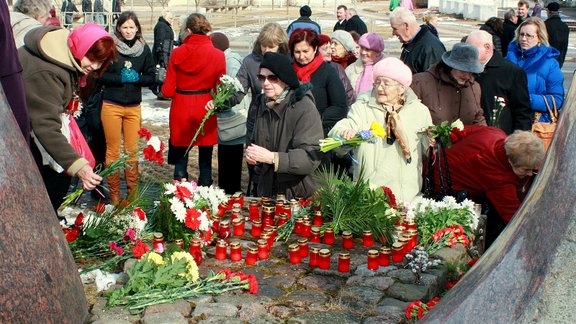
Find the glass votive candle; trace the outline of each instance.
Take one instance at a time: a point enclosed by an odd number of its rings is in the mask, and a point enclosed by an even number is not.
[[[308,240],[305,238],[300,238],[302,239],[298,239],[298,244],[301,258],[302,257],[308,257],[309,251],[309,247]]]
[[[153,233],[153,240],[152,244],[153,246],[153,250],[157,252],[158,253],[163,253],[163,252],[165,249],[165,241],[162,233]]]
[[[279,227],[286,223],[288,219],[288,217],[287,213],[281,213],[279,216],[277,223],[278,228]]]
[[[309,250],[309,265],[312,267],[317,267],[319,262],[319,253],[320,249],[315,247],[310,247]]]
[[[274,207],[272,206],[264,205],[262,209],[262,220],[264,223],[264,219],[268,218],[273,220],[274,218]]]
[[[390,248],[386,247],[381,247],[379,250],[379,265],[382,266],[389,266],[390,264],[391,251]]]
[[[320,237],[320,231],[319,227],[313,226],[310,231],[310,242],[315,243],[319,243],[321,242]]]
[[[244,205],[244,195],[242,191],[238,191],[234,193],[232,197],[234,202],[239,204],[241,209]]]
[[[248,265],[254,265],[256,262],[258,258],[258,249],[256,245],[251,244],[248,248],[248,250],[246,256],[245,263]]]
[[[199,238],[192,238],[190,241],[189,248],[189,252],[192,256],[197,264],[199,266],[202,262],[202,253],[201,248],[202,240]]]
[[[286,199],[286,198],[285,194],[282,194],[280,193],[276,195],[276,200],[278,201],[282,201],[283,203]]]
[[[275,206],[275,216],[279,216],[280,214],[284,212],[284,202],[282,201],[276,201]]]
[[[306,221],[306,219],[303,224],[302,231],[301,235],[304,237],[310,237],[312,224],[310,221]]]
[[[411,229],[415,230],[416,228],[416,222],[415,224],[414,220],[411,220],[407,221],[405,226],[406,228],[406,230],[411,230]]]
[[[241,208],[232,208],[231,215],[231,219],[232,221],[238,218],[243,218],[243,217],[242,213]],[[238,204],[233,204],[236,205],[240,205]]]
[[[230,226],[229,221],[223,221],[220,223],[219,232],[219,237],[223,239],[226,238],[230,237]]]
[[[411,251],[411,247],[409,243],[410,241],[410,239],[404,236],[400,236],[402,237],[399,237],[398,242],[402,244],[403,248],[403,253],[404,255],[410,252]]]
[[[416,229],[410,229],[406,232],[408,233],[408,237],[410,240],[409,242],[410,246],[410,250],[417,246],[418,240],[418,234]]]
[[[331,228],[326,228],[324,231],[324,244],[333,245],[335,241],[335,239],[334,230]]]
[[[218,209],[217,215],[220,217],[224,216],[224,215],[228,209],[228,202],[226,201],[224,201],[219,204]]]
[[[397,242],[392,245],[392,252],[391,250],[392,256],[392,262],[396,263],[400,263],[403,261],[404,255],[403,250],[403,246],[401,243]]]
[[[300,218],[300,217],[295,220],[295,224],[293,232],[296,234],[301,234],[303,230],[304,219]]]
[[[300,210],[300,205],[298,200],[296,199],[291,199],[289,203],[290,208],[291,212],[289,215],[289,218],[291,218],[291,216],[299,212]]]
[[[179,246],[183,251],[185,247],[184,243],[184,240],[182,239],[175,239],[173,242],[173,243],[175,246]]]
[[[254,200],[250,200],[249,207],[249,217],[251,221],[258,220],[260,220],[260,217],[259,204],[257,200],[253,199]]]
[[[263,259],[267,259],[269,255],[269,249],[267,240],[263,239],[259,239],[257,242],[258,258],[262,260]]]
[[[323,224],[323,216],[321,211],[316,211],[314,212],[313,221],[313,226],[322,226]]]
[[[259,220],[253,220],[252,223],[251,231],[251,235],[254,237],[260,237],[260,236],[262,232],[262,222]]]
[[[260,237],[262,239],[266,240],[268,245],[268,251],[270,250],[273,244],[273,242],[271,234],[267,232],[263,232]]]
[[[344,231],[342,234],[342,240],[343,248],[346,249],[352,249],[353,247],[353,236],[351,231]]]
[[[221,220],[219,216],[217,215],[212,215],[211,220],[212,220],[212,224],[211,228],[212,228],[214,232],[219,232],[219,229]]]
[[[343,252],[339,254],[338,261],[338,271],[341,272],[349,272],[350,270],[350,253],[346,252]]]
[[[267,205],[271,202],[271,198],[269,197],[262,197],[261,200],[261,206],[263,206]]]
[[[219,240],[216,245],[216,249],[215,258],[219,260],[225,260],[227,257],[227,245],[225,241],[223,240]]]
[[[370,250],[368,251],[367,260],[367,268],[370,270],[378,270],[379,266],[379,254],[378,250]]]
[[[288,248],[289,250],[289,255],[290,263],[293,264],[297,264],[301,263],[301,261],[300,248],[298,244],[290,244]]]
[[[280,214],[286,214],[287,218],[287,219],[291,218],[292,211],[291,210],[290,204],[287,202],[285,202],[283,206],[283,212]]]
[[[331,269],[330,268],[330,258],[331,254],[330,250],[326,249],[322,249],[319,251],[318,266],[319,268],[325,270]]]
[[[273,225],[267,227],[269,233],[270,233],[272,241],[274,242],[277,235],[277,231],[278,227]]]
[[[230,244],[230,260],[236,262],[242,260],[242,251],[241,247],[240,242],[235,241]]]
[[[371,247],[374,245],[374,241],[372,231],[370,230],[364,230],[363,233],[363,246],[367,247]]]
[[[243,217],[238,217],[232,221],[234,236],[240,236],[244,235],[245,229],[245,223]]]

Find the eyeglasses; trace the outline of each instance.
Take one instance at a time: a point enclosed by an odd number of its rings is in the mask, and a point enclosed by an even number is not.
[[[533,35],[525,33],[520,33],[519,36],[519,38],[524,38],[532,40],[533,39],[537,36],[535,35]]]
[[[267,80],[272,83],[275,83],[279,81],[279,77],[275,75],[265,75],[259,74],[258,73],[257,78],[260,82],[264,82]]]
[[[383,80],[379,81],[378,80],[373,83],[374,88],[376,88],[382,86],[385,88],[389,88],[399,86],[400,84],[401,83],[395,82],[396,83],[391,83]]]

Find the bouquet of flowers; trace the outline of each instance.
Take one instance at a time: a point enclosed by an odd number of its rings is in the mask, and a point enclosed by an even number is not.
[[[465,247],[470,243],[470,239],[466,235],[463,227],[459,225],[454,225],[449,227],[441,229],[432,235],[432,243],[428,247],[427,252],[431,254],[437,252],[440,248],[445,247],[453,247],[459,243],[463,244]]]
[[[384,138],[386,135],[386,131],[381,125],[376,122],[372,122],[369,130],[362,130],[358,132],[356,136],[348,140],[344,139],[340,136],[335,137],[331,137],[320,140],[320,151],[324,153],[328,152],[336,148],[346,145],[356,147],[363,143],[367,142],[372,144],[376,143],[377,138]]]
[[[504,98],[498,96],[494,96],[494,108],[492,112],[491,121],[491,126],[498,127],[499,127],[501,114],[503,110],[504,110],[506,106],[506,102]]]
[[[232,77],[228,75],[224,75],[220,78],[219,83],[216,87],[216,91],[211,90],[211,94],[213,102],[215,108],[207,111],[193,137],[187,149],[187,153],[189,151],[199,135],[203,130],[204,126],[208,119],[222,109],[230,109],[231,107],[226,106],[226,101],[230,99],[234,94],[240,91],[244,91],[243,87],[237,78]]]
[[[453,196],[445,196],[443,200],[439,202],[434,200],[420,197],[415,198],[408,209],[406,216],[407,220],[412,220],[416,223],[421,245],[427,248],[435,242],[433,235],[443,229],[453,226],[461,226],[463,233],[472,238],[478,225],[478,216],[475,210],[474,202],[467,199],[458,204]]]
[[[184,179],[181,181],[176,181],[164,184],[164,191],[160,199],[160,205],[158,211],[158,222],[157,226],[158,230],[165,234],[168,240],[183,239],[187,242],[193,237],[198,236],[202,237],[205,242],[211,241],[212,235],[210,215],[217,215],[219,205],[223,202],[228,200],[223,190],[213,187],[198,186],[195,182],[189,182]]]
[[[444,121],[438,125],[434,125],[430,126],[425,130],[418,133],[424,134],[428,134],[431,139],[435,140],[447,148],[450,148],[454,143],[463,138],[464,134],[464,125],[459,118],[451,123]]]
[[[406,317],[409,319],[422,319],[440,300],[437,296],[427,303],[424,303],[420,300],[412,302],[406,309]]]

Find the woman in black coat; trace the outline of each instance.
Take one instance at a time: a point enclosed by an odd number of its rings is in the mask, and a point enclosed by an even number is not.
[[[154,62],[156,69],[161,68],[165,69],[168,65],[168,62],[173,49],[174,41],[174,32],[172,28],[173,20],[173,14],[169,11],[165,10],[159,18],[157,23],[154,28],[154,42],[152,51]],[[160,91],[162,83],[158,83],[150,87],[150,90],[156,95],[159,100],[167,100],[162,95]]]

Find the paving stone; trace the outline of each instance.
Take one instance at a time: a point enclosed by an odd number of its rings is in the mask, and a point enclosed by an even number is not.
[[[378,305],[379,307],[382,306],[392,306],[401,308],[406,309],[404,308],[408,307],[411,302],[407,302],[393,298],[385,298],[385,299],[381,301]]]
[[[286,301],[297,307],[305,307],[312,304],[317,304],[317,305],[326,303],[330,298],[329,296],[321,292],[304,290],[305,291],[298,291],[292,292],[288,297],[287,295]]]
[[[144,316],[149,315],[156,313],[173,312],[179,312],[182,316],[186,317],[190,315],[192,308],[189,302],[181,299],[171,303],[166,303],[149,306],[145,309]]]
[[[393,279],[389,277],[377,276],[378,277],[373,277],[363,278],[363,280],[357,280],[349,281],[348,280],[347,285],[357,285],[365,287],[372,287],[382,291],[384,291],[394,284],[394,280]],[[360,277],[355,277],[358,278],[362,278]]]
[[[90,322],[92,324],[131,324],[133,323],[125,320],[117,320],[111,319],[113,320],[98,320]]]
[[[352,267],[350,272],[339,272],[337,269],[337,264],[331,264],[331,268],[327,270],[320,269],[316,267],[312,271],[313,274],[332,278],[335,277],[347,278],[353,275],[352,269]]]
[[[335,278],[331,278],[326,276],[314,275],[309,275],[298,279],[298,284],[302,285],[308,289],[329,290],[335,290],[340,289],[343,283],[342,279]]]
[[[344,324],[361,323],[360,319],[355,316],[349,312],[337,311],[330,311],[326,312],[308,312],[297,315],[292,317],[286,322],[290,324],[313,323],[321,323],[340,324]]]
[[[353,285],[355,286],[348,286],[344,288],[340,291],[339,296],[344,304],[352,308],[356,308],[361,309],[369,305],[374,305],[378,303],[382,298],[385,294],[382,291],[372,287],[367,287],[359,286]]]
[[[238,313],[241,320],[245,321],[250,323],[266,314],[267,313],[267,309],[260,303],[254,302],[250,303],[246,303],[242,304],[240,311]]]
[[[200,304],[208,304],[214,302],[214,296],[210,295],[201,295],[199,296],[186,299],[186,301],[191,303],[193,307],[195,307]]]
[[[467,259],[469,259],[466,249],[462,244],[457,244],[453,247],[444,247],[439,250],[433,255],[447,262],[452,263],[458,263]]]
[[[273,276],[263,279],[259,282],[259,284],[268,285],[270,285],[287,289],[291,286],[296,282],[296,277],[285,274],[283,275],[279,275]]]
[[[281,262],[277,259],[270,259],[270,258],[268,259],[257,261],[257,268],[270,269],[271,269]]]
[[[199,324],[243,324],[246,323],[239,319],[235,318],[226,317],[220,316],[211,316],[208,318],[202,319],[197,322]],[[195,322],[191,321],[189,322],[193,323]]]
[[[237,315],[238,310],[236,306],[232,304],[226,303],[214,303],[210,304],[198,304],[191,315],[196,316],[201,316],[203,315],[208,317],[212,316],[233,317]]]
[[[258,295],[271,298],[274,299],[279,298],[285,295],[285,291],[276,287],[268,285],[259,285]]]
[[[388,324],[397,323],[409,323],[407,319],[405,318],[405,314],[397,313],[389,313],[391,314],[382,315],[371,317],[366,318],[363,320],[363,324],[380,324],[384,323]]]
[[[419,285],[405,284],[398,282],[393,285],[387,290],[387,296],[397,299],[405,301],[410,302],[417,300],[421,300],[425,302],[427,301],[426,298],[428,294],[428,288],[425,286]]]
[[[279,305],[278,306],[274,306],[270,307],[269,312],[276,317],[283,319],[287,318],[295,314],[295,309],[291,307]]]
[[[140,315],[132,315],[129,311],[119,307],[106,308],[107,298],[99,297],[94,304],[91,312],[95,317],[95,319],[106,322],[111,321],[115,321],[120,320],[127,321],[131,323],[138,323],[140,320]]]
[[[129,258],[131,259],[126,260],[123,267],[123,271],[124,273],[128,273],[129,270],[136,264],[137,260],[138,259],[133,258]]]
[[[218,295],[214,296],[214,302],[219,303],[227,303],[237,305],[239,306],[245,303],[269,303],[270,299],[267,297],[260,296],[260,294],[257,295],[244,293],[239,293],[241,294],[231,295],[226,294]]]
[[[148,315],[144,316],[142,320],[142,324],[188,324],[188,321],[180,312],[174,311],[170,312],[155,313]]]
[[[376,275],[386,275],[391,269],[392,271],[391,267],[381,267],[380,266],[378,270],[370,270],[367,268],[367,264],[362,264],[357,267],[355,273],[353,274],[366,277],[372,277]]]
[[[275,267],[271,270],[272,274],[277,275],[282,275],[295,277],[299,277],[305,273],[309,270],[309,265],[305,264],[292,265],[288,263],[284,264],[281,264]]]
[[[398,270],[394,270],[387,273],[388,276],[393,278],[405,284],[414,284],[416,279],[416,278],[413,272],[409,269],[396,269]]]

